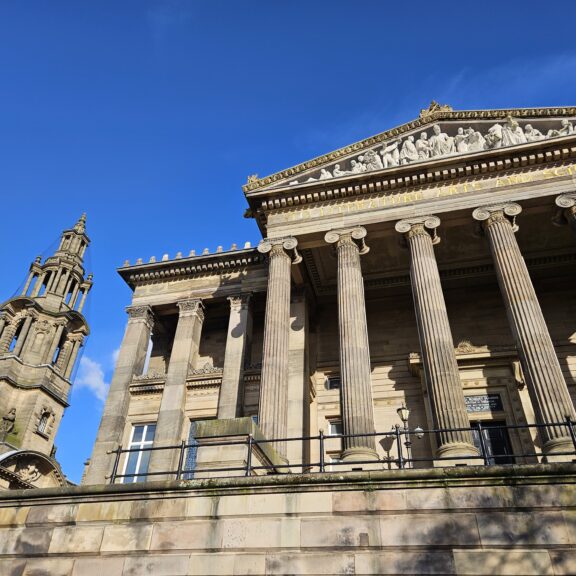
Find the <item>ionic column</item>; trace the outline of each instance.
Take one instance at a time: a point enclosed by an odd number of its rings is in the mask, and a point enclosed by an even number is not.
[[[21,352],[32,323],[33,317],[30,315],[25,318],[24,323],[21,330],[19,335],[18,340],[14,349],[14,354],[19,355]]]
[[[374,432],[373,402],[371,384],[371,370],[363,278],[361,269],[360,256],[370,251],[364,241],[367,231],[362,227],[327,232],[324,240],[329,243],[335,243],[338,261],[337,283],[340,357],[342,420],[345,434],[369,434]],[[347,461],[377,459],[374,437],[346,438],[343,443],[344,448],[343,459]]]
[[[235,418],[239,416],[240,392],[242,386],[246,349],[251,330],[251,313],[250,309],[251,293],[228,297],[230,304],[230,312],[224,362],[223,374],[218,403],[218,419]]]
[[[257,248],[260,253],[269,254],[269,270],[265,319],[262,368],[261,377],[259,413],[259,425],[267,439],[285,438],[287,434],[288,384],[291,274],[290,269],[292,263],[299,263],[301,259],[296,250],[297,242],[296,238],[263,239]],[[278,442],[271,445],[281,457],[286,459],[286,442]]]
[[[162,446],[177,445],[182,441],[184,432],[186,393],[186,380],[193,361],[197,357],[200,341],[201,329],[204,319],[203,305],[201,299],[189,299],[178,302],[179,316],[159,411],[154,442],[154,446]],[[150,467],[150,472],[167,472],[177,469],[178,450],[159,450],[151,452]],[[151,480],[160,480],[163,476],[152,476]],[[174,479],[174,475],[167,475],[167,479]]]
[[[514,234],[517,229],[514,219],[521,211],[521,207],[513,202],[499,205],[481,207],[474,210],[473,217],[482,223],[482,228],[488,240],[505,306],[529,392],[538,423],[543,424],[564,421],[567,416],[574,418],[575,412],[550,335],[526,266]],[[545,454],[574,449],[564,427],[547,427],[540,429]]]
[[[130,397],[129,392],[129,387],[134,375],[141,374],[145,360],[153,324],[153,316],[151,308],[147,306],[136,306],[127,308],[129,317],[106,402],[97,437],[88,469],[83,484],[103,484],[111,473],[114,460],[114,456],[106,453],[115,449],[121,444],[125,429]]]
[[[563,224],[568,223],[576,234],[576,192],[574,193],[568,193],[558,196],[555,200],[555,204],[559,209],[559,213],[557,218],[553,221],[558,224]]]
[[[435,229],[440,225],[440,219],[435,216],[427,216],[418,218],[402,220],[395,225],[396,231],[402,233],[410,250],[410,267],[411,283],[420,343],[422,360],[427,388],[430,394],[435,428],[442,429],[470,428],[448,316],[433,246],[440,241]],[[451,457],[474,456],[478,454],[469,431],[440,432],[437,436],[437,457]]]

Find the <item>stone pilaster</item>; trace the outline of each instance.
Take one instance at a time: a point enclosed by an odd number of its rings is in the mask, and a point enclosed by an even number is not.
[[[563,224],[568,223],[576,234],[576,192],[571,193],[566,193],[559,196],[555,199],[555,203],[558,208],[558,212],[557,217],[553,220],[557,224]]]
[[[218,419],[225,419],[235,418],[241,416],[240,411],[241,389],[242,385],[246,350],[250,337],[252,321],[250,305],[252,294],[243,294],[229,297],[230,311],[223,372],[218,404]]]
[[[370,251],[364,240],[367,233],[364,227],[329,231],[325,236],[325,242],[336,244],[338,263],[337,283],[338,287],[338,310],[339,328],[342,414],[344,434],[367,434],[374,432],[373,402],[371,384],[371,369],[363,278],[361,269],[360,256]],[[347,461],[377,459],[374,437],[355,437],[344,440],[343,459]]]
[[[14,349],[14,355],[20,355],[27,337],[30,330],[31,325],[33,321],[33,316],[27,315],[25,319],[21,330],[19,335],[18,340]]]
[[[84,338],[83,334],[74,334],[69,337],[72,343],[72,349],[69,358],[67,359],[65,371],[65,378],[70,379],[73,370],[80,350],[83,344]]]
[[[186,393],[186,379],[198,352],[202,325],[204,320],[203,305],[201,299],[190,299],[178,302],[179,316],[159,411],[154,442],[154,446],[160,446],[178,445],[182,440],[184,436]],[[165,472],[175,470],[177,466],[178,450],[158,450],[151,453],[149,472]],[[152,476],[151,480],[161,480],[163,476]],[[174,479],[175,475],[168,475],[165,479]]]
[[[290,268],[294,258],[294,264],[302,261],[296,250],[297,241],[294,237],[287,238],[263,239],[257,248],[260,253],[269,254],[269,271],[265,320],[259,411],[259,426],[267,439],[285,438],[287,434],[288,404],[289,337],[291,277]],[[286,459],[286,442],[273,443],[273,447],[282,458]]]
[[[426,216],[418,218],[402,220],[396,224],[395,230],[403,234],[410,251],[410,276],[426,385],[430,395],[435,427],[441,429],[468,428],[470,425],[466,409],[446,306],[433,246],[440,241],[435,229],[440,225],[440,219],[435,216]],[[438,457],[451,457],[474,456],[479,454],[473,444],[471,432],[465,431],[440,432],[437,436],[438,445],[436,453]]]
[[[567,416],[574,418],[575,412],[550,335],[525,263],[514,235],[517,229],[515,218],[521,211],[521,207],[515,202],[477,208],[473,213],[473,217],[482,223],[482,228],[488,240],[508,318],[518,351],[526,382],[538,423],[542,424],[564,421]],[[568,433],[564,428],[548,427],[540,429],[544,452],[548,454],[573,449]]]
[[[115,455],[106,454],[121,444],[126,425],[126,421],[129,405],[129,387],[134,375],[140,375],[143,369],[153,324],[153,317],[152,310],[147,306],[135,306],[127,309],[129,317],[106,402],[91,460],[84,479],[83,484],[105,484],[107,476],[111,474]]]

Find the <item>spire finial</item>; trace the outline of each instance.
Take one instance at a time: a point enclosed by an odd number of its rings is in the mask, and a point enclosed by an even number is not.
[[[85,229],[86,221],[86,214],[84,211],[81,216],[77,222],[74,227],[74,230],[80,233],[84,233],[86,228]]]

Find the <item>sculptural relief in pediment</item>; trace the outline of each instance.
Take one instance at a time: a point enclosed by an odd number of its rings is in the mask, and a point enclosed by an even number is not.
[[[445,120],[408,132],[400,137],[393,138],[320,167],[309,170],[292,179],[279,182],[277,186],[293,186],[381,170],[438,159],[520,145],[576,134],[575,118],[518,119],[509,116],[501,121],[487,120],[480,120],[464,123],[459,121]]]

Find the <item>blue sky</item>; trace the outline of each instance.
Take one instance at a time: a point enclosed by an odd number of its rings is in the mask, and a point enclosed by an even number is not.
[[[433,99],[460,109],[576,105],[576,3],[569,0],[546,3],[525,1],[434,2],[258,0],[28,0],[24,2],[0,0],[0,188],[1,200],[0,255],[2,259],[0,301],[11,296],[25,277],[28,265],[86,210],[92,243],[88,264],[95,282],[87,314],[92,329],[67,412],[57,439],[58,457],[71,480],[79,482],[84,461],[90,455],[118,347],[122,338],[131,293],[114,271],[124,260],[199,250],[260,239],[255,223],[242,217],[246,204],[240,187],[251,173],[266,175],[412,119]]]

